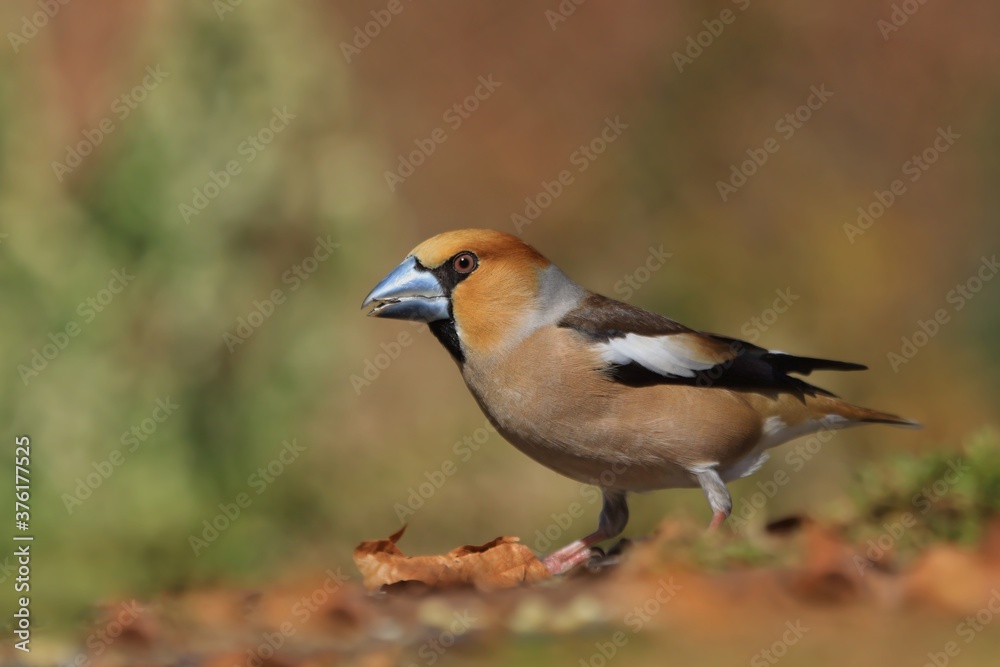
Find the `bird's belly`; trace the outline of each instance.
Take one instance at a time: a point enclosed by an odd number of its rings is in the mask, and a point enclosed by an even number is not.
[[[602,487],[632,491],[646,491],[667,488],[697,487],[697,481],[683,466],[662,456],[636,455],[628,451],[599,451],[598,444],[579,439],[568,442],[562,439],[555,440],[532,433],[528,434],[498,426],[498,431],[505,439],[530,458],[556,472],[577,481]]]
[[[518,348],[484,357],[469,354],[462,370],[466,384],[489,419],[505,439],[534,460],[572,479],[605,487],[634,491],[696,486],[691,469],[708,465],[732,466],[749,454],[761,437],[761,419],[744,397],[728,389],[672,384],[638,387],[617,383],[596,370],[604,362],[587,346],[577,346],[558,328],[546,328],[533,335]]]
[[[531,395],[504,388],[483,396],[473,388],[473,393],[484,412],[505,439],[533,460],[571,479],[603,487],[634,491],[698,487],[697,481],[689,470],[691,466],[715,463],[725,466],[734,464],[750,451],[757,440],[757,436],[726,428],[726,421],[732,415],[718,415],[716,419],[701,420],[682,410],[672,414],[668,404],[655,414],[639,414],[628,402],[605,396],[586,406],[571,400]]]

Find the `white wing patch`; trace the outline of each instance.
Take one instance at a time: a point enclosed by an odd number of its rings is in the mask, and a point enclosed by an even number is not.
[[[692,351],[674,335],[658,336],[644,336],[630,333],[623,337],[611,339],[601,345],[602,359],[609,363],[624,365],[634,362],[653,372],[667,376],[693,378],[697,372],[712,368],[715,364],[697,360],[692,358]]]

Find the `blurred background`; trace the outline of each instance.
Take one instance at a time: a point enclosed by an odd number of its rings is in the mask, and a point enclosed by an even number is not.
[[[817,376],[816,382],[858,403],[903,414],[927,425],[921,432],[875,428],[846,432],[796,465],[779,449],[761,476],[782,469],[796,473],[756,521],[801,512],[836,515],[854,468],[876,458],[956,450],[996,426],[1000,391],[999,280],[1000,51],[996,2],[906,4],[909,13],[889,2],[545,2],[177,2],[18,0],[0,7],[7,45],[0,49],[0,273],[5,314],[0,349],[8,380],[0,388],[0,410],[11,442],[0,468],[13,475],[13,435],[31,435],[35,629],[54,632],[82,623],[94,602],[193,586],[273,582],[296,570],[351,566],[351,549],[409,523],[406,552],[433,553],[515,534],[533,548],[566,505],[579,499],[587,512],[559,541],[590,533],[600,508],[577,485],[533,463],[483,427],[485,421],[445,351],[422,326],[365,318],[358,305],[371,287],[426,236],[457,227],[487,227],[519,234],[584,286],[702,328],[792,352],[867,363],[868,373]],[[647,535],[667,514],[709,519],[699,491],[668,491],[636,497],[628,535]],[[753,479],[734,485],[734,499],[758,490]]]

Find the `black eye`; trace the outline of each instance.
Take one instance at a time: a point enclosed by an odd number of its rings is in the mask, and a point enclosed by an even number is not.
[[[461,274],[466,274],[470,273],[476,268],[478,264],[476,256],[470,252],[463,252],[454,257],[453,262],[453,267],[455,271]]]

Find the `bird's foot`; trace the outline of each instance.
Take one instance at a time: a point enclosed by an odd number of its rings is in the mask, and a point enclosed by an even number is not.
[[[589,561],[591,554],[591,549],[589,544],[582,540],[578,540],[554,552],[545,558],[543,562],[547,569],[554,575],[566,573],[578,565]]]

